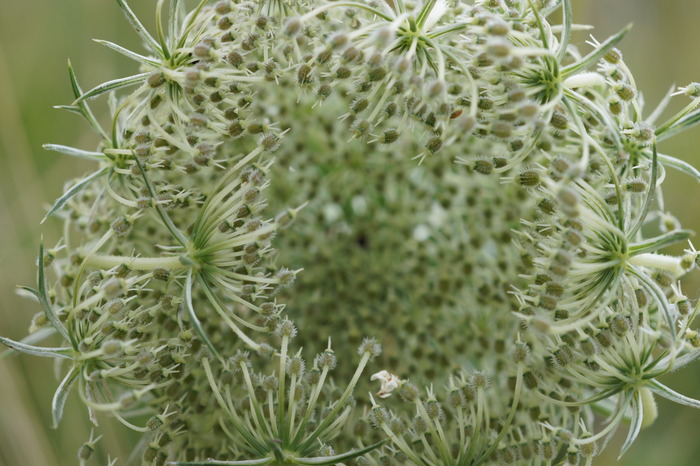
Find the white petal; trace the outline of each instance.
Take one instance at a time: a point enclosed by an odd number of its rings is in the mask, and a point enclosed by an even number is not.
[[[423,30],[428,31],[441,19],[448,10],[448,6],[446,0],[437,0],[430,13],[424,25]]]

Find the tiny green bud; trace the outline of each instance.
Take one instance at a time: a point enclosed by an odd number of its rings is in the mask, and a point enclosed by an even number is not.
[[[119,237],[123,237],[127,236],[130,232],[133,226],[131,222],[125,217],[120,217],[115,220],[111,223],[111,228],[115,233]]]
[[[617,95],[621,100],[626,101],[630,101],[636,97],[636,91],[629,84],[619,83],[615,85],[614,89]]]
[[[530,349],[528,345],[524,343],[516,343],[513,349],[512,355],[513,361],[519,364],[521,363],[525,363],[528,361],[530,354]]]
[[[486,175],[491,174],[494,168],[494,165],[492,161],[486,158],[478,158],[474,163],[474,170],[478,173]]]
[[[94,451],[95,450],[94,445],[89,442],[84,444],[80,447],[78,451],[78,455],[77,455],[79,460],[84,461],[90,459]]]
[[[517,180],[520,186],[528,188],[537,187],[541,182],[541,176],[538,170],[533,168],[528,168],[521,171],[518,176]]]
[[[609,63],[614,64],[615,64],[619,63],[622,59],[622,54],[620,50],[616,48],[612,48],[604,55],[603,59]]]
[[[108,357],[116,357],[121,353],[122,349],[122,342],[118,340],[107,340],[101,344],[101,349],[103,354]]]
[[[490,384],[490,379],[485,372],[478,371],[473,374],[469,377],[469,384],[475,389],[483,389],[487,388]]]
[[[286,337],[292,340],[297,334],[297,330],[294,324],[291,320],[285,318],[280,321],[275,329],[275,334],[279,337]]]
[[[320,369],[327,368],[331,370],[335,368],[337,364],[337,359],[333,351],[328,349],[322,353],[316,356],[315,363]]]
[[[388,411],[384,408],[379,406],[373,406],[370,411],[368,415],[368,419],[370,424],[373,428],[381,428],[382,424],[386,424],[390,420],[390,416]]]
[[[300,377],[304,374],[305,368],[305,364],[304,360],[298,357],[292,357],[287,362],[287,372],[293,375]]]
[[[160,86],[164,83],[165,83],[165,78],[162,73],[158,72],[153,72],[155,73],[150,74],[147,80],[148,83],[150,87],[155,88],[159,87]]]

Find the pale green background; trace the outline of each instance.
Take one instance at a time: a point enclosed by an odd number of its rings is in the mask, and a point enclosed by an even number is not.
[[[40,149],[43,142],[61,143],[89,149],[97,142],[77,116],[52,109],[51,105],[71,102],[65,59],[71,58],[84,88],[134,71],[134,64],[90,40],[94,38],[113,40],[129,48],[140,48],[135,34],[131,33],[113,0],[0,0],[0,334],[21,339],[37,306],[14,295],[15,285],[34,283],[34,263],[41,233],[50,246],[60,237],[57,223],[38,224],[48,204],[60,194],[65,180],[86,173],[90,166]],[[621,45],[625,58],[647,100],[649,111],[672,83],[681,85],[700,80],[700,59],[699,34],[700,2],[690,0],[575,0],[575,22],[596,25],[595,36],[601,40],[633,21],[636,26]],[[75,452],[89,434],[85,413],[77,399],[70,397],[64,422],[58,431],[49,430],[51,394],[57,385],[51,361],[28,357],[0,361],[0,465],[45,466],[77,464]],[[634,448],[625,457],[620,465],[648,465],[689,466],[699,464],[700,445],[697,441],[700,412],[661,401],[659,420],[643,432]],[[670,173],[665,195],[668,207],[679,215],[686,226],[700,231],[700,186],[686,177]],[[663,145],[661,150],[700,165],[700,127]],[[667,383],[687,395],[700,397],[700,364],[668,377]],[[124,430],[107,428],[104,443],[121,457],[118,464],[126,464],[127,453],[118,451]],[[147,25],[151,23],[154,0],[132,0],[133,6]],[[596,464],[614,464],[616,456],[614,445]],[[700,271],[688,280],[687,290],[700,290]],[[581,45],[587,33],[578,33],[575,42]],[[92,464],[106,464],[106,458],[99,456]],[[686,102],[679,99],[674,108]]]

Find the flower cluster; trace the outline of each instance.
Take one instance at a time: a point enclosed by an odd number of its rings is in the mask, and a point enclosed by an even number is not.
[[[700,338],[692,325],[698,309],[681,289],[679,278],[698,266],[700,255],[691,245],[680,257],[660,253],[691,236],[665,208],[660,191],[666,168],[678,169],[700,180],[700,171],[659,151],[656,144],[699,122],[700,85],[679,89],[692,102],[665,123],[656,123],[665,103],[646,117],[634,79],[616,47],[627,29],[601,43],[592,38],[584,53],[572,44],[571,1],[479,0],[359,1],[204,0],[187,13],[178,0],[158,2],[156,35],[151,35],[122,0],[117,1],[147,49],[143,54],[99,41],[140,64],[140,73],[83,90],[69,66],[75,101],[63,109],[82,115],[102,139],[94,152],[49,143],[46,148],[96,162],[97,171],[71,184],[48,212],[64,221],[65,236],[54,248],[40,248],[37,289],[25,288],[42,305],[24,341],[0,340],[16,351],[66,360],[68,367],[52,403],[55,425],[74,384],[93,421],[97,411],[106,412],[143,436],[135,450],[145,464],[407,464],[426,465],[591,463],[625,419],[631,423],[622,454],[657,415],[654,395],[699,408],[700,403],[661,385],[657,377],[700,358]],[[109,98],[112,119],[105,129],[90,110],[89,100],[105,95]],[[371,377],[360,377],[370,364],[382,386],[376,397],[364,395]],[[360,355],[356,369],[337,363],[335,352]],[[85,465],[97,442],[91,438],[78,453]],[[562,25],[550,25],[549,16],[562,11]],[[308,364],[301,348],[319,354]],[[61,339],[57,346],[36,346],[40,341]]]

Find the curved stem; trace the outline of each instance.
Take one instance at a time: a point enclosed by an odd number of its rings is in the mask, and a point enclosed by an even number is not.
[[[162,269],[175,270],[187,267],[181,261],[179,256],[155,257],[133,257],[110,255],[93,255],[86,257],[85,265],[103,269],[110,269],[123,264],[129,266],[132,270],[149,271],[162,268]]]

